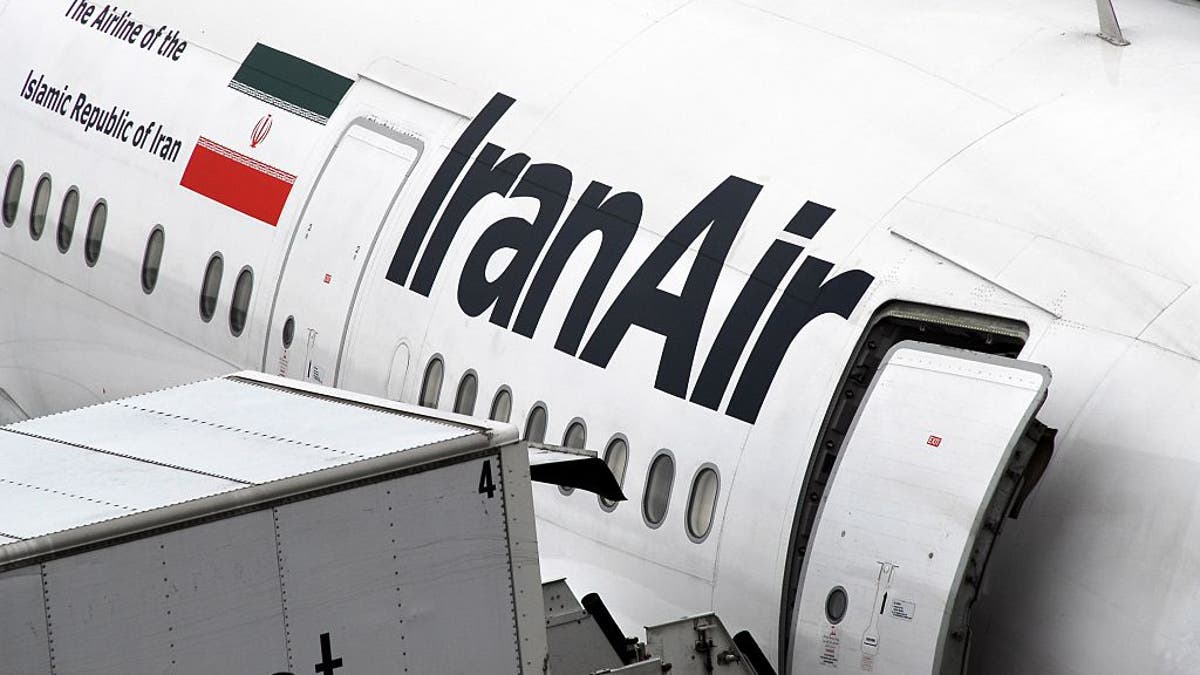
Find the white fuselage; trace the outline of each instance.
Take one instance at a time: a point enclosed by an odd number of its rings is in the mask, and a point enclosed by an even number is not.
[[[0,413],[42,415],[249,367],[411,402],[419,399],[428,362],[438,356],[446,368],[438,407],[451,410],[465,373],[479,378],[475,415],[487,415],[495,392],[510,389],[516,425],[539,403],[548,410],[547,442],[559,443],[572,420],[585,423],[588,447],[602,452],[615,436],[628,440],[627,501],[608,511],[591,494],[537,491],[543,577],[567,577],[577,593],[599,592],[625,629],[713,609],[731,629],[750,631],[774,660],[781,645],[781,592],[794,514],[817,433],[855,344],[880,305],[899,300],[1005,317],[1030,328],[1022,359],[1048,365],[1055,375],[1040,420],[1059,430],[1054,459],[1019,519],[1007,524],[975,612],[972,663],[978,672],[1194,672],[1200,651],[1196,622],[1200,556],[1200,409],[1193,395],[1200,384],[1199,210],[1200,6],[1190,2],[1131,0],[1119,6],[1132,46],[1121,49],[1095,39],[1090,8],[1067,2],[951,6],[933,3],[593,2],[570,6],[539,0],[480,5],[461,1],[123,3],[133,20],[163,31],[148,49],[71,16],[72,0],[0,2],[1,163],[21,162],[25,176],[12,225],[0,228],[0,389]],[[288,52],[356,81],[324,125],[245,97],[229,83],[256,42]],[[224,143],[296,177],[276,225],[247,215],[179,184],[201,137]],[[685,527],[692,479],[704,465],[717,468],[719,488],[713,531],[698,541]],[[744,327],[736,319],[752,275],[778,241],[798,251]],[[675,477],[663,523],[652,527],[643,516],[643,491],[651,459],[664,448],[675,458]],[[454,162],[457,144],[497,92],[515,99],[488,125],[438,199],[439,169]],[[794,314],[783,289],[806,269],[821,312],[789,329]],[[78,96],[133,122],[128,138],[88,127]],[[147,239],[160,224],[166,237],[159,278],[150,293],[140,283]],[[215,252],[224,262],[215,315],[206,322],[199,312],[202,279]],[[236,337],[229,325],[235,282],[244,268],[254,275],[246,326]],[[76,227],[64,254],[56,243],[62,199],[71,185],[81,195]],[[102,198],[109,216],[95,265],[83,255],[89,216]],[[52,181],[44,234],[30,236],[34,187],[44,174]],[[572,215],[594,225],[601,201],[610,208],[611,230],[570,243]],[[788,226],[807,201],[834,209],[816,233]],[[25,95],[39,78],[71,102]],[[414,236],[424,199],[433,200],[427,236]],[[251,145],[268,113],[274,123],[266,139]],[[158,50],[172,31],[187,47]],[[295,333],[289,348],[281,338],[289,316]],[[602,258],[614,266],[589,280]]]

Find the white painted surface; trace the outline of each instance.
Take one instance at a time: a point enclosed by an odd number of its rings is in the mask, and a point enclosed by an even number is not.
[[[44,489],[7,480],[0,483],[0,504],[3,504],[3,521],[5,529],[10,534],[26,539],[88,523],[100,522],[132,513],[133,509],[108,502],[101,503],[60,493],[50,492]]]
[[[315,665],[338,659],[352,672],[472,673],[541,673],[545,641],[527,451],[510,426],[479,423],[376,399],[244,372],[235,379],[214,380],[27,422],[21,432],[0,428],[0,532],[25,538],[0,541],[0,595],[5,601],[0,623],[6,673],[247,673],[314,672]],[[241,483],[198,473],[195,466],[258,477]],[[257,469],[291,456],[268,476]],[[374,457],[363,467],[324,469]],[[90,437],[106,449],[70,443]],[[338,454],[336,463],[315,451]]]
[[[1050,374],[1044,367],[902,343],[890,351],[843,445],[812,537],[801,586],[797,639],[791,661],[802,672],[827,668],[850,672],[904,673],[939,672],[948,619],[981,518],[1018,439],[1045,396]],[[827,619],[826,598],[837,587],[845,589],[848,603],[844,618]]]
[[[505,506],[507,488],[498,450],[488,456],[160,534],[45,562],[45,599],[38,565],[0,573],[5,611],[0,617],[0,637],[5,638],[6,672],[46,672],[47,625],[53,645],[53,672],[107,674],[162,671],[190,675],[224,672],[239,673],[311,672],[322,659],[320,635],[329,634],[333,658],[341,658],[348,672],[521,673],[517,635],[541,627],[531,620],[518,628],[516,592],[537,593],[536,575],[531,586],[514,587]],[[492,462],[496,491],[492,498],[475,491],[483,462]]]
[[[26,569],[0,574],[0,595],[3,599],[5,610],[0,621],[0,644],[4,644],[5,671],[16,675],[50,673],[50,649],[44,611],[41,567],[35,566]]]
[[[481,396],[511,386],[517,424],[536,400],[548,404],[550,439],[577,415],[587,420],[590,438],[629,438],[628,502],[607,513],[588,495],[538,491],[545,547],[557,572],[605,594],[628,627],[715,608],[733,629],[750,629],[773,660],[789,628],[778,615],[788,535],[814,438],[848,354],[875,308],[896,298],[1005,316],[1030,324],[1026,357],[1052,366],[1057,380],[1042,420],[1061,430],[1054,460],[1023,514],[999,544],[989,575],[996,581],[972,668],[983,673],[1191,672],[1200,653],[1187,608],[1200,593],[1195,434],[1200,408],[1189,404],[1198,372],[1194,298],[1183,294],[1142,333],[1135,330],[1165,298],[1159,277],[1195,285],[1200,257],[1197,118],[1200,11],[1190,1],[1122,0],[1118,8],[1134,45],[1119,51],[1095,38],[1095,11],[1077,0],[938,3],[867,0],[827,3],[793,0],[517,1],[485,6],[466,0],[169,3],[128,0],[139,19],[180,28],[192,42],[184,61],[166,62],[64,19],[58,3],[0,2],[4,77],[18,83],[32,70],[168,126],[185,141],[226,127],[244,136],[260,112],[242,118],[225,105],[229,76],[259,40],[350,76],[399,61],[412,77],[379,75],[408,95],[445,102],[469,117],[497,90],[518,100],[488,141],[573,171],[572,201],[592,179],[645,196],[643,226],[597,311],[597,319],[660,236],[721,179],[735,174],[765,185],[717,285],[699,349],[702,355],[746,276],[802,201],[810,198],[839,210],[806,252],[877,277],[867,297],[849,321],[824,317],[797,337],[754,427],[652,389],[661,338],[634,330],[608,370],[585,364],[553,348],[554,330],[578,284],[579,270],[567,270],[532,341],[462,313],[453,298],[458,266],[483,227],[530,207],[491,197],[467,221],[432,297],[417,296],[382,279],[420,191],[401,199],[366,269],[364,291],[352,311],[342,387],[412,401],[419,377],[388,383],[390,360],[401,341],[411,346],[411,373],[419,373],[432,352],[445,354],[448,383],[470,368],[479,372]],[[297,139],[300,179],[279,228],[268,228],[178,187],[181,166],[168,166],[11,96],[4,102],[3,161],[22,160],[29,169],[16,227],[0,230],[0,384],[30,414],[43,414],[259,365],[278,336],[266,317],[300,205],[345,121],[331,123],[320,139]],[[660,448],[673,449],[683,476],[708,461],[722,468],[722,496],[713,536],[694,546],[683,531],[686,491],[676,489],[664,527],[645,529],[637,505],[650,458]],[[53,174],[52,206],[70,183],[80,186],[83,209],[104,196],[113,213],[100,265],[84,266],[77,241],[67,256],[28,235],[29,196],[41,170]],[[1036,236],[1087,252],[1056,259],[1041,254],[999,284],[887,231],[910,201],[960,216],[933,223],[998,273]],[[234,339],[225,319],[236,267],[252,266],[259,280],[245,335]],[[216,319],[200,322],[195,303],[204,263],[214,251],[224,252],[227,270]],[[136,281],[146,234],[159,222],[168,232],[159,289],[146,297]],[[452,124],[419,124],[431,149],[414,168],[413,185],[426,185],[459,131]],[[1055,315],[1008,291],[1019,284],[1044,301],[1072,291]],[[1080,573],[1079,559],[1110,561]],[[1098,283],[1095,294],[1073,277]]]
[[[100,504],[111,504],[130,511],[153,508],[162,504],[188,500],[243,487],[246,483],[222,479],[109,454],[64,443],[15,433],[0,429],[0,476],[43,491]],[[32,530],[38,526],[27,521],[21,524]],[[126,427],[127,436],[131,427]]]
[[[340,648],[365,671],[408,670],[413,673],[520,673],[511,569],[505,523],[504,477],[495,455],[320,499],[291,504],[279,509],[277,534],[282,552],[282,580],[286,584],[289,628],[297,637],[308,636],[308,652],[296,650],[297,671],[309,670],[305,660],[316,660],[315,637],[324,631],[342,635]],[[483,463],[490,462],[497,494],[492,498],[477,492]]]
[[[0,531],[26,538],[226,492],[230,490],[468,436],[479,429],[429,417],[400,405],[377,400],[375,407],[229,379],[216,379],[21,423],[0,430]]]
[[[346,129],[324,167],[297,225],[275,298],[272,330],[276,338],[270,341],[268,363],[276,364],[288,352],[288,374],[301,380],[334,386],[348,318],[371,247],[421,151],[417,138],[390,131],[379,122],[359,119]],[[288,317],[295,317],[295,343],[287,350],[278,337]]]

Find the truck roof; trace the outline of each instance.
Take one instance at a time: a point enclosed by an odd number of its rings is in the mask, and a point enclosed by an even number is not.
[[[0,568],[37,555],[117,537],[326,486],[359,480],[420,463],[474,452],[518,440],[518,431],[512,425],[488,422],[255,373],[238,374],[0,427]]]

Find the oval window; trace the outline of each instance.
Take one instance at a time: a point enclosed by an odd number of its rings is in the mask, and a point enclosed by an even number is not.
[[[563,438],[562,446],[574,449],[584,449],[586,442],[586,427],[582,420],[576,420],[572,421],[568,426]],[[565,495],[569,495],[575,490],[571,487],[559,486],[560,492]]]
[[[699,542],[706,538],[710,531],[713,523],[719,489],[719,477],[715,469],[709,465],[700,469],[693,481],[688,503],[687,524],[688,533],[693,540]]]
[[[419,401],[419,405],[436,409],[440,396],[444,374],[444,365],[440,356],[434,356],[427,365],[424,376]]]
[[[39,179],[35,189],[29,222],[31,239],[39,240],[44,231],[51,193],[51,177],[47,174],[43,174]]]
[[[827,619],[829,623],[835,625],[841,622],[845,615],[848,607],[848,598],[845,589],[840,586],[832,588],[827,597],[825,604],[825,611]]]
[[[468,371],[461,380],[455,398],[454,412],[466,415],[473,415],[476,403],[478,388],[478,382],[477,377],[474,372]]]
[[[674,458],[666,451],[662,451],[653,459],[648,472],[643,499],[643,514],[647,524],[653,527],[658,527],[663,521],[667,513],[675,472]]]
[[[223,259],[219,252],[212,255],[206,267],[202,283],[199,300],[200,316],[205,323],[209,322],[215,314],[223,272]]]
[[[616,437],[610,441],[605,451],[604,460],[610,471],[616,479],[619,485],[623,488],[629,454],[627,441],[621,437]],[[603,508],[610,511],[615,508],[617,502],[601,497],[600,502]]]
[[[546,433],[548,414],[544,404],[538,403],[531,410],[528,417],[525,429],[525,439],[527,442],[540,443],[544,442]]]
[[[77,188],[71,186],[64,196],[60,211],[56,238],[59,251],[66,254],[72,243],[80,200]]]
[[[19,204],[21,191],[23,187],[24,167],[20,162],[15,162],[11,168],[7,178],[3,201],[2,215],[5,226],[11,227],[16,220]]]
[[[489,415],[489,419],[501,422],[507,422],[511,419],[512,403],[512,395],[510,390],[506,387],[502,387],[497,392],[492,402]]]
[[[288,316],[284,323],[281,336],[284,349],[289,349],[293,342],[295,330],[295,321],[294,316]]]
[[[564,447],[576,449],[584,449],[586,442],[586,425],[580,420],[574,420],[569,425],[564,435],[563,442]]]
[[[152,231],[148,239],[145,249],[142,266],[141,281],[143,291],[148,294],[153,292],[157,283],[165,242],[165,234],[162,226],[156,226]]]
[[[253,274],[250,268],[244,268],[239,274],[235,284],[231,303],[229,319],[231,332],[235,337],[240,335],[246,326],[253,287]]]
[[[89,266],[94,266],[99,259],[107,218],[107,203],[103,200],[98,200],[92,210],[87,231],[84,251],[85,261]]]

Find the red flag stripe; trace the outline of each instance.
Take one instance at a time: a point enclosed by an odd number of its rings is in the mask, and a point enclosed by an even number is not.
[[[202,137],[194,148],[180,183],[184,187],[271,225],[276,225],[296,177]]]

